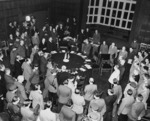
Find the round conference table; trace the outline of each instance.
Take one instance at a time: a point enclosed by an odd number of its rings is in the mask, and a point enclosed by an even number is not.
[[[74,54],[70,54],[70,57],[69,62],[63,62],[64,57],[65,53],[54,53],[56,54],[52,54],[52,60],[56,63],[58,64],[58,68],[61,68],[62,65],[64,65],[68,68],[67,69],[79,68],[83,66],[84,65],[84,61],[85,61],[81,56]]]
[[[55,53],[54,55],[53,53],[51,58],[53,61],[54,62],[57,64],[58,64],[58,68],[61,68],[64,64],[67,68],[68,69],[77,69],[78,74],[81,76],[87,77],[86,78],[87,81],[92,75],[92,73],[91,69],[84,69],[87,71],[83,71],[79,69],[83,67],[84,68],[85,68],[84,66],[86,62],[85,61],[85,60],[82,56],[78,55],[75,53],[70,53],[70,57],[69,62],[63,62],[64,57],[65,53]]]

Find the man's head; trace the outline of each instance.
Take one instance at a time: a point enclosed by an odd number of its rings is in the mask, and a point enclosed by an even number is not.
[[[16,105],[19,103],[20,99],[19,97],[15,96],[14,98],[13,96],[12,102],[15,106]]]
[[[94,83],[94,78],[91,77],[89,80],[89,83],[92,84]]]
[[[133,93],[134,92],[130,89],[129,90],[128,88],[127,93],[130,97]]]
[[[0,64],[0,69],[1,71],[5,71],[5,66],[2,64]]]
[[[24,76],[23,75],[19,75],[17,78],[17,79],[19,83],[23,83],[24,79]]]
[[[5,74],[8,75],[10,75],[11,72],[9,68],[6,68],[5,70]]]
[[[136,100],[138,102],[142,102],[143,100],[143,96],[140,94],[138,94]]]

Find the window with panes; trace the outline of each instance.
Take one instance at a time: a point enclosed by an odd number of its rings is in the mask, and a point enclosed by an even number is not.
[[[87,19],[87,24],[97,24],[104,25],[117,28],[128,30],[131,30],[133,20],[134,12],[135,12],[136,0],[89,0],[88,12]]]

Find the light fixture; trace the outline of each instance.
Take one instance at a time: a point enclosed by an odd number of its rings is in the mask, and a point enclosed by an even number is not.
[[[25,19],[28,23],[31,19],[31,17],[30,16],[26,16]]]

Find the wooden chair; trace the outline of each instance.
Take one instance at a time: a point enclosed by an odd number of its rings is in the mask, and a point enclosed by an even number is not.
[[[3,51],[4,49],[5,55],[6,56],[7,56],[7,52],[9,49],[9,47],[6,41],[4,40],[5,41],[1,41],[1,46]]]
[[[147,48],[147,44],[143,43],[141,43],[140,46],[140,50],[146,50]]]
[[[113,64],[112,63],[108,61],[104,61],[102,60],[100,68],[100,74],[101,76],[103,72],[109,72],[109,70],[112,74],[113,68]]]

